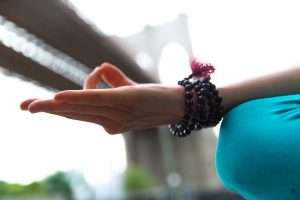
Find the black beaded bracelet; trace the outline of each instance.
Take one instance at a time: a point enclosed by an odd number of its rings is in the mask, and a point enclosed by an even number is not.
[[[213,73],[214,69],[212,65],[198,62],[194,59],[191,64],[192,69],[193,73],[189,77],[182,80],[177,83],[185,88],[185,114],[180,122],[176,124],[169,125],[170,131],[173,135],[180,137],[184,137],[191,134],[193,130],[199,130],[203,128],[215,126],[219,123],[223,116],[224,109],[222,103],[222,98],[220,97],[215,85],[210,82],[210,74]],[[193,93],[195,93],[197,101],[195,106],[193,100]],[[190,79],[194,77],[198,78],[194,82],[190,82]],[[196,108],[197,109],[193,110],[194,106]]]
[[[202,129],[200,128],[211,127],[216,125],[219,123],[223,116],[223,111],[224,109],[222,103],[222,99],[219,95],[218,90],[216,90],[216,86],[210,82],[210,77],[207,77],[202,80],[203,81],[197,82],[197,87],[196,85],[195,89],[197,96],[198,103],[197,104],[196,113],[198,121],[197,122],[197,130]]]
[[[184,137],[190,134],[191,132],[194,128],[193,124],[190,123],[191,119],[193,115],[193,108],[194,104],[193,99],[193,86],[191,82],[190,82],[188,78],[186,78],[183,80],[178,82],[178,85],[180,85],[184,87],[185,91],[185,114],[183,117],[182,121],[176,124],[173,124],[169,127],[172,134],[175,135],[179,137]]]

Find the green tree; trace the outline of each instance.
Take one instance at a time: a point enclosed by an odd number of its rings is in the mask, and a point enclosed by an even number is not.
[[[137,167],[130,167],[125,171],[124,186],[125,192],[128,194],[130,194],[142,191],[146,189],[148,189],[154,186],[154,181],[150,175],[146,173],[147,172]]]

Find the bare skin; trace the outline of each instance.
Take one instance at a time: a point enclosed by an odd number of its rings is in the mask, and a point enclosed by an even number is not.
[[[251,78],[247,80],[230,85],[220,88],[219,88],[221,96],[223,97],[223,101],[225,109],[228,110],[241,103],[251,100],[259,98],[288,95],[291,94],[300,94],[300,67],[295,67],[293,68],[289,68],[285,70],[275,72],[270,74],[257,77]]]
[[[120,70],[107,62],[98,67],[86,78],[83,90],[71,90],[58,92],[53,99],[48,99],[44,100],[38,99],[27,99],[20,104],[21,109],[30,111],[31,113],[44,112],[57,115],[76,120],[91,122],[103,126],[108,133],[113,134],[143,129],[153,127],[164,124],[175,123],[181,120],[184,113],[184,89],[180,86],[167,86],[160,84],[138,84],[131,80]],[[294,68],[283,72],[255,78],[228,86],[222,88],[218,88],[223,99],[223,103],[226,111],[243,102],[254,99],[272,96],[284,95],[296,93],[300,93],[300,68]],[[95,89],[102,78],[112,89]]]

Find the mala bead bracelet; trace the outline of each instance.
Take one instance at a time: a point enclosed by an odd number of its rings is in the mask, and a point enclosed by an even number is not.
[[[175,135],[179,137],[184,137],[192,133],[191,132],[193,129],[194,131],[195,125],[191,123],[191,120],[193,116],[193,109],[194,105],[193,98],[193,84],[188,80],[190,79],[186,78],[183,80],[178,82],[178,84],[184,87],[185,91],[185,114],[183,117],[182,121],[176,124],[173,124],[169,127],[172,134]]]
[[[173,135],[180,137],[184,137],[189,135],[195,130],[199,130],[203,128],[210,127],[217,125],[223,117],[224,109],[222,102],[222,97],[220,97],[215,85],[210,82],[210,74],[214,72],[214,68],[211,64],[201,63],[194,58],[191,63],[191,67],[193,72],[190,76],[180,81],[178,81],[178,85],[184,86],[185,92],[185,114],[180,122],[176,124],[169,125],[170,131]],[[197,102],[193,102],[193,97],[195,93]],[[193,78],[196,79],[192,82],[189,80]]]

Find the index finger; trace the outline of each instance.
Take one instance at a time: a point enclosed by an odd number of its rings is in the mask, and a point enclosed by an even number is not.
[[[117,87],[129,85],[133,85],[137,84],[133,81],[123,73],[120,69],[113,65],[108,63],[104,63],[99,67],[97,67],[89,74],[85,80],[84,85],[84,89],[96,89],[98,84],[99,84],[101,77],[105,82],[105,83],[114,88]]]
[[[115,91],[115,89],[92,89],[88,90],[70,90],[58,92],[53,98],[57,101],[61,101],[74,104],[83,104],[95,106],[115,106],[120,104],[122,100],[122,93],[120,92]]]

